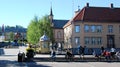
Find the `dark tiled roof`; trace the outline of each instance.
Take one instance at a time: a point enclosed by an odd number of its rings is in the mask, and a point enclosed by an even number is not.
[[[63,28],[63,26],[69,21],[67,20],[53,20],[54,28]]]
[[[101,22],[101,21],[105,22],[103,21],[114,22],[120,22],[120,8],[116,8],[104,7],[84,7],[77,15],[77,16],[73,18],[73,21],[81,21],[79,20],[86,21],[96,21]]]

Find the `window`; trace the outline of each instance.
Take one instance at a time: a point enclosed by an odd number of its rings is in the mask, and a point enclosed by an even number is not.
[[[97,44],[100,45],[102,44],[102,39],[103,38],[99,37],[97,39]]]
[[[108,25],[108,33],[113,33],[113,25]]]
[[[92,25],[91,28],[91,32],[95,32],[95,25]]]
[[[100,25],[96,26],[96,31],[97,33],[101,33],[102,31],[102,27],[103,26]]]
[[[89,32],[89,26],[87,25],[84,26],[84,31],[87,32]]]
[[[80,37],[75,37],[75,43],[76,45],[80,45]]]
[[[85,42],[84,41],[85,45],[101,45],[102,43],[102,38],[100,37],[85,37],[84,39],[86,40],[84,40]]]
[[[96,44],[96,40],[95,37],[92,37],[91,40],[91,44],[94,45]]]
[[[77,25],[75,27],[75,32],[80,32],[80,27],[81,26]]]
[[[85,45],[89,45],[90,43],[90,38],[89,37],[85,37]]]
[[[95,32],[100,33],[102,32],[102,26],[100,25],[92,25],[91,28],[91,32]]]
[[[48,47],[47,43],[43,43],[42,47],[44,48],[48,48]]]

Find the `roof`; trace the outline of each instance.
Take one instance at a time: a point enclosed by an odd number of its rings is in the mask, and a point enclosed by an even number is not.
[[[76,21],[81,21],[79,20],[86,21],[101,21],[99,22],[103,21],[114,22],[120,22],[120,8],[116,8],[102,7],[86,7],[82,9],[79,13],[73,20]]]
[[[95,22],[93,21],[97,22],[95,21],[100,22],[107,22],[105,21],[110,22],[120,22],[120,8],[116,8],[112,7],[114,8],[106,7],[85,7],[75,15],[64,27],[65,27],[71,24],[72,21],[75,21],[73,22],[78,21],[92,21]]]
[[[63,26],[69,21],[67,20],[53,20],[54,28],[63,28]]]
[[[40,41],[49,41],[49,37],[45,34],[41,37],[40,36]]]

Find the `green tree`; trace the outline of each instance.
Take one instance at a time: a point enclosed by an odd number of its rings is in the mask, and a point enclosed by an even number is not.
[[[38,26],[37,28],[38,22],[38,20],[36,16],[35,17],[33,20],[32,19],[28,27],[27,34],[27,38],[28,42],[33,43],[31,44],[36,44],[38,40],[36,39],[39,38],[35,36],[38,35],[36,33]]]
[[[10,37],[10,41],[13,41],[14,39],[14,33],[12,32],[9,33]]]
[[[44,33],[45,30],[45,32],[52,42],[54,41],[53,36],[53,29],[52,29],[49,17],[46,15],[47,16],[42,16],[44,17],[40,19],[39,22],[39,29],[40,35],[41,37]]]
[[[34,18],[30,23],[28,27],[27,34],[27,38],[28,42],[33,43],[31,44],[35,44],[39,42],[39,38],[44,34],[44,30],[45,31],[47,35],[50,39],[52,41],[54,41],[53,37],[53,33],[50,21],[47,15],[45,16],[44,16],[40,19],[39,19],[35,16]]]

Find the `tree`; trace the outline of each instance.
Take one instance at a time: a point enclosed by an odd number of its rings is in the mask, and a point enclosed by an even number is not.
[[[39,19],[35,16],[34,18],[30,23],[28,27],[27,34],[27,38],[28,42],[33,43],[31,44],[35,44],[39,42],[39,39],[44,33],[45,30],[46,34],[50,39],[51,41],[55,40],[53,38],[53,33],[50,21],[47,15],[45,16],[44,16],[40,19]]]
[[[14,33],[12,32],[8,33],[10,34],[10,41],[13,41],[14,39]]]
[[[38,20],[36,16],[35,17],[30,23],[28,27],[27,34],[27,38],[28,42],[32,43],[33,44],[37,43],[38,40],[36,39],[39,38],[35,36],[38,35],[36,33],[38,26],[37,28],[38,22]]]
[[[41,37],[44,33],[44,30],[45,32],[52,42],[54,41],[53,36],[53,30],[51,26],[50,20],[47,15],[45,16],[39,20],[39,29],[40,35]]]

